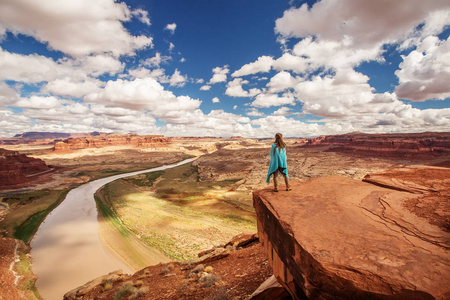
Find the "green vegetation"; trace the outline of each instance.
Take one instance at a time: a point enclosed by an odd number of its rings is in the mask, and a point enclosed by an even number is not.
[[[96,196],[99,209],[114,225],[122,233],[124,225],[149,245],[157,248],[172,259],[180,260],[193,259],[201,249],[226,242],[239,232],[256,232],[256,220],[252,204],[252,198],[248,191],[234,191],[236,181],[199,181],[198,169],[190,163],[172,169],[139,175],[114,181],[104,186]]]
[[[113,298],[113,300],[119,300],[123,299],[128,296],[135,294],[138,291],[136,287],[135,288],[132,282],[126,282],[120,287],[118,289],[114,295]]]
[[[94,196],[97,206],[97,208],[100,214],[104,219],[112,224],[118,231],[123,237],[127,237],[129,235],[129,231],[122,223],[120,219],[114,209],[112,209],[111,203],[107,191],[105,197],[105,186],[100,190]]]
[[[133,184],[141,187],[153,185],[154,181],[164,173],[163,171],[155,171],[157,172],[152,172],[134,176],[132,177],[126,178],[125,180]]]
[[[0,234],[9,237],[19,239],[29,244],[40,225],[47,215],[63,201],[70,189],[70,188],[58,190],[52,190],[46,189],[8,194],[0,198],[2,206],[8,207],[8,212],[0,222]],[[29,299],[42,299],[39,294],[35,286],[35,277],[31,270],[31,259],[27,250],[23,250],[19,256],[20,260],[15,263],[15,270],[22,278],[19,283],[19,288],[25,292],[25,296]],[[75,177],[80,177],[85,176],[89,177],[89,181],[114,175],[126,173],[159,166],[160,165],[154,162],[143,164],[116,165],[112,165],[107,169],[84,170],[72,175]],[[98,208],[101,213],[115,225],[115,227],[121,235],[126,237],[132,234],[127,227],[123,225],[112,206],[106,204],[96,198]],[[142,183],[138,180],[135,184],[145,186],[151,184],[161,174],[149,173],[143,177]]]
[[[63,201],[69,190],[41,190],[5,196],[3,202],[9,203],[10,211],[0,223],[0,227],[6,231],[6,236],[17,238],[27,243],[29,243],[41,223],[49,213]]]
[[[22,278],[19,282],[19,289],[26,292],[27,299],[42,299],[37,290],[35,283],[35,277],[32,272],[31,268],[32,264],[31,258],[25,253],[22,253],[19,258],[20,260],[16,262],[15,267],[16,272],[22,276]]]

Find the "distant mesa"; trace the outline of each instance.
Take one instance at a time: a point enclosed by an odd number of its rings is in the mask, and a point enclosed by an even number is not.
[[[0,186],[8,186],[28,182],[32,180],[33,175],[37,175],[51,170],[50,167],[45,164],[45,162],[40,159],[29,157],[24,154],[19,154],[19,151],[14,151],[6,150],[0,147]]]
[[[63,152],[80,149],[93,148],[98,148],[110,146],[121,146],[126,145],[145,148],[157,148],[166,147],[171,140],[172,139],[161,135],[145,135],[141,136],[134,134],[110,134],[108,135],[100,135],[91,137],[79,138],[71,138],[55,143],[54,147],[54,151]]]
[[[17,134],[11,138],[0,138],[0,145],[16,145],[20,144],[39,145],[49,145],[53,144],[58,141],[61,141],[68,138],[77,138],[98,136],[102,135],[106,135],[106,133],[93,132],[89,133],[69,133],[47,132],[26,132],[21,134]]]
[[[405,159],[427,159],[439,156],[450,155],[450,132],[434,133],[436,132],[427,132],[423,133],[395,134],[374,134],[354,133],[339,135],[322,136],[307,140],[305,147],[318,146],[329,146],[329,151],[349,154],[361,156],[368,156],[384,158]]]
[[[26,132],[24,133],[15,135],[14,138],[29,139],[50,139],[67,138],[71,136],[71,134],[69,133],[64,133],[44,132]]]

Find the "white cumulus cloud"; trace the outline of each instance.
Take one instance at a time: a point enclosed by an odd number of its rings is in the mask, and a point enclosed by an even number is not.
[[[403,62],[399,65],[400,69],[395,72],[399,79],[399,85],[396,89],[396,93],[399,98],[408,99],[414,101],[424,101],[428,99],[445,99],[450,97],[450,37],[442,41],[438,38],[434,36],[429,36],[420,43],[416,50],[410,52],[407,56],[403,56]]]
[[[236,97],[253,97],[258,94],[262,91],[256,88],[253,88],[248,91],[244,90],[242,86],[242,85],[250,83],[249,82],[249,81],[241,79],[242,78],[235,78],[234,80],[227,83],[227,88],[225,94],[229,96]]]
[[[240,77],[252,74],[254,74],[262,72],[267,72],[271,69],[273,62],[274,61],[272,57],[268,56],[261,56],[254,62],[247,64],[243,66],[238,70],[232,73],[231,76],[234,77]]]
[[[187,76],[181,75],[180,71],[177,70],[179,69],[175,69],[175,70],[169,81],[170,85],[171,86],[175,86],[180,87],[184,86],[187,81]]]
[[[227,74],[229,73],[229,67],[226,65],[222,67],[217,67],[212,70],[214,74],[212,78],[210,79],[209,83],[212,84],[218,83],[221,82],[226,82],[227,78]]]
[[[96,1],[85,0],[71,1],[45,0],[39,1],[17,0],[13,1],[0,1],[0,25],[15,34],[19,33],[30,36],[43,43],[48,43],[49,48],[54,49],[75,57],[92,54],[109,53],[115,56],[134,54],[136,50],[153,46],[152,38],[143,35],[137,36],[130,35],[122,23],[130,20],[132,13],[126,4],[116,2],[112,0]],[[142,21],[143,13],[138,12],[140,16]]]
[[[258,95],[257,95],[255,99],[251,104],[252,106],[259,107],[269,107],[274,106],[289,105],[287,104],[293,105],[295,102],[295,98],[293,94],[291,93],[284,93],[281,97],[277,94],[266,93],[262,93]]]
[[[173,33],[174,35],[174,33],[177,27],[177,24],[175,23],[170,23],[172,24],[167,24],[165,28],[165,29],[170,31],[172,35]]]

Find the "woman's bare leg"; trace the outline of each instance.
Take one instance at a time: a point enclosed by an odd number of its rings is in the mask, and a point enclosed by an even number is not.
[[[273,173],[274,188],[277,189],[278,184],[277,180],[278,170]]]
[[[289,186],[289,179],[285,174],[284,177],[286,188],[290,187]]]

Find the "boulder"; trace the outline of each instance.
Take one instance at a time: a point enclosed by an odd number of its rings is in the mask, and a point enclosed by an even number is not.
[[[102,284],[109,281],[113,282],[117,281],[122,278],[129,276],[125,274],[124,275],[122,270],[117,270],[107,274],[94,279],[81,286],[74,289],[68,292],[64,296],[63,300],[68,300],[83,299],[84,296],[90,293],[93,289],[97,288]]]
[[[292,299],[290,295],[278,281],[274,275],[270,277],[258,287],[258,289],[250,296],[250,300],[271,300],[275,299],[282,300],[287,300]]]
[[[424,190],[417,194],[413,191],[401,191],[339,176],[329,176],[292,184],[292,192],[282,191],[275,193],[272,188],[266,188],[253,193],[254,206],[256,211],[259,237],[277,279],[295,299],[450,299],[450,288],[448,284],[450,278],[450,234],[443,229],[414,214],[403,205],[405,201],[423,196]],[[443,181],[447,191],[450,186]],[[448,198],[440,200],[448,203]]]
[[[210,262],[221,259],[227,257],[230,253],[230,251],[223,248],[215,248],[214,251],[208,253],[196,259],[190,260],[188,263],[191,265],[202,264]]]

